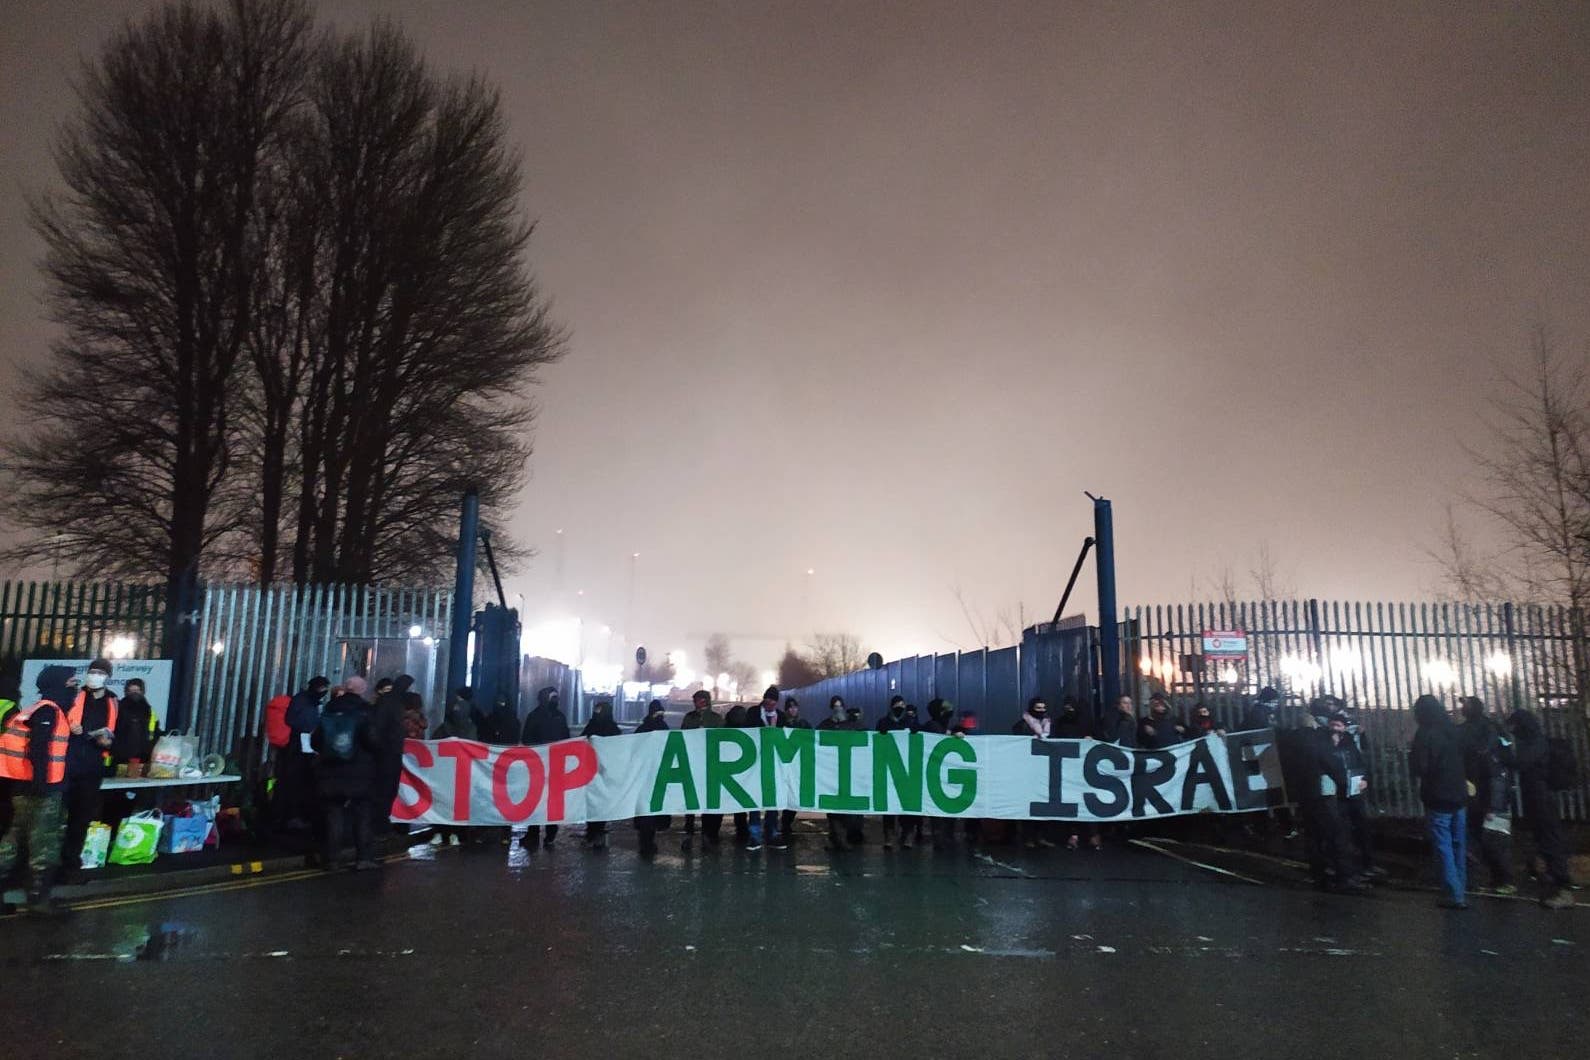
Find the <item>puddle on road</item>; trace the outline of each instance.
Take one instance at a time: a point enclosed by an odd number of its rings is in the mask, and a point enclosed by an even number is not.
[[[150,925],[146,939],[133,950],[133,959],[137,961],[162,961],[178,956],[200,936],[200,932],[179,924]]]

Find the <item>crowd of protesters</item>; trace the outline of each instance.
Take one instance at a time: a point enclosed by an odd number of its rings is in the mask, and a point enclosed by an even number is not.
[[[356,675],[335,686],[322,676],[266,705],[266,734],[271,746],[269,822],[276,830],[310,832],[316,843],[311,863],[334,869],[351,839],[354,869],[376,868],[376,836],[393,828],[388,815],[399,788],[404,740],[457,738],[495,744],[547,745],[574,735],[554,687],[542,688],[522,722],[506,695],[482,707],[469,687],[456,690],[433,729],[411,676],[368,683]],[[1440,699],[1426,694],[1413,705],[1417,731],[1408,757],[1425,811],[1427,832],[1448,908],[1466,908],[1469,847],[1486,869],[1493,894],[1517,894],[1511,837],[1516,810],[1532,836],[1546,907],[1573,905],[1564,836],[1555,795],[1565,766],[1530,709],[1493,718],[1479,699],[1464,698],[1455,722]],[[79,690],[69,667],[47,666],[38,679],[38,700],[27,708],[0,688],[1,770],[7,753],[27,760],[8,774],[10,820],[0,847],[0,878],[27,853],[38,901],[68,850],[80,848],[86,825],[100,813],[99,782],[109,763],[147,757],[156,735],[141,684],[131,680],[120,703],[104,689],[111,664],[96,659]],[[1362,895],[1387,874],[1377,862],[1367,797],[1374,782],[1366,739],[1352,711],[1332,695],[1318,698],[1283,721],[1279,693],[1265,687],[1241,714],[1240,729],[1274,728],[1287,799],[1263,820],[1303,839],[1311,878],[1322,890]],[[1044,698],[1031,698],[1010,732],[1039,739],[1094,739],[1127,747],[1160,749],[1225,731],[1203,703],[1180,715],[1164,693],[1154,693],[1140,716],[1133,698],[1123,696],[1095,721],[1080,702],[1066,697],[1054,716]],[[1033,849],[1061,845],[1096,849],[1131,826],[1033,821],[995,822],[896,814],[882,816],[871,833],[884,848],[979,846],[994,829]],[[679,728],[813,728],[797,700],[769,686],[759,703],[716,711],[706,690],[696,692]],[[875,731],[962,735],[977,731],[977,717],[936,698],[923,711],[894,695]],[[786,850],[795,837],[793,810],[733,813],[733,842],[749,850]],[[862,815],[829,813],[825,817],[827,846],[842,853],[869,842],[869,821]],[[680,846],[688,852],[722,845],[724,814],[685,815]],[[864,730],[862,711],[834,695],[816,729]],[[651,815],[633,820],[642,857],[653,857],[671,819]],[[621,736],[609,702],[601,701],[578,734],[589,739]],[[432,842],[468,842],[506,837],[503,829],[440,827]],[[530,827],[518,841],[528,852],[555,845],[559,826]],[[669,729],[665,705],[654,699],[635,733]],[[583,839],[594,851],[608,848],[609,823],[590,822]]]

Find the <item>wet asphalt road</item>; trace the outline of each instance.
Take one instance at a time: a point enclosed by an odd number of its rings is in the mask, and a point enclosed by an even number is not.
[[[618,826],[613,851],[589,853],[568,829],[554,852],[528,856],[502,848],[430,850],[371,874],[302,875],[195,893],[91,903],[61,921],[0,920],[0,978],[9,1056],[180,1057],[317,1056],[953,1056],[1302,1057],[1583,1056],[1589,933],[1584,909],[1554,915],[1523,901],[1479,900],[1468,914],[1440,912],[1426,892],[1380,892],[1367,900],[1323,895],[1276,882],[1251,863],[1240,866],[1253,884],[1135,846],[1094,853],[996,848],[990,857],[878,850],[835,857],[810,838],[789,853],[679,855],[676,835],[652,865],[637,859],[628,827]]]

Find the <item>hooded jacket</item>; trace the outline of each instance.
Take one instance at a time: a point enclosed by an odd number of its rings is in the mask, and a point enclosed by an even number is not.
[[[623,734],[610,712],[599,710],[594,713],[581,731],[581,737],[615,737]]]
[[[1414,715],[1418,727],[1410,754],[1410,772],[1419,784],[1421,799],[1427,810],[1442,813],[1454,813],[1466,807],[1467,791],[1461,739],[1456,727],[1452,725],[1440,700],[1431,695],[1418,697],[1414,706]]]
[[[537,707],[526,716],[521,733],[521,743],[528,745],[541,745],[568,739],[570,734],[567,718],[555,703],[556,689],[550,685],[537,691]]]
[[[1550,791],[1547,777],[1549,756],[1549,746],[1546,734],[1537,715],[1531,710],[1519,708],[1510,715],[1508,723],[1515,740],[1511,758],[1517,769],[1520,793],[1525,817],[1531,819],[1555,815],[1556,799]]]
[[[12,795],[47,795],[57,793],[64,788],[64,780],[53,783],[49,780],[51,748],[58,733],[65,731],[68,725],[65,705],[71,702],[72,691],[65,683],[75,673],[70,667],[50,665],[41,670],[36,682],[38,698],[35,702],[46,701],[55,705],[54,711],[45,706],[37,706],[27,720],[28,734],[27,754],[32,766],[32,780],[0,780],[0,786],[8,786]],[[8,722],[12,713],[22,708],[18,705],[8,710],[0,718],[0,725]]]
[[[635,728],[634,733],[641,733],[659,731],[669,731],[669,726],[664,712],[659,711],[650,714]]]
[[[1064,704],[1061,709],[1059,716],[1053,720],[1052,733],[1057,739],[1083,739],[1090,735],[1086,720],[1079,709],[1073,704]]]
[[[472,704],[468,700],[456,699],[447,709],[443,722],[437,726],[431,737],[436,740],[453,738],[473,741],[478,740],[478,732],[473,716]]]
[[[1466,703],[1463,709],[1464,723],[1458,730],[1463,749],[1465,777],[1475,790],[1468,803],[1471,817],[1483,818],[1487,814],[1510,814],[1511,771],[1504,762],[1504,752],[1507,748],[1500,730],[1493,721],[1484,714],[1483,706]]]
[[[1310,727],[1299,727],[1277,731],[1277,750],[1289,799],[1300,804],[1325,799],[1333,799],[1348,790],[1348,776],[1326,730]],[[1330,785],[1323,783],[1328,778]]]

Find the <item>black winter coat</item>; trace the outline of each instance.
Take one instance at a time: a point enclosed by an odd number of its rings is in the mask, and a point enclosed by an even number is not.
[[[1325,795],[1322,780],[1328,777],[1338,795],[1348,789],[1346,772],[1325,731],[1317,729],[1291,729],[1281,731],[1277,737],[1284,782],[1291,800],[1301,803],[1336,797]]]
[[[620,728],[609,713],[599,713],[593,715],[582,730],[581,737],[605,737],[618,736],[622,734]]]
[[[1438,702],[1431,697],[1422,697],[1415,705],[1415,713],[1419,726],[1414,739],[1410,755],[1410,772],[1420,786],[1420,797],[1427,810],[1449,814],[1465,808],[1468,796],[1464,769],[1463,748],[1459,733]],[[1426,700],[1433,702],[1435,707],[1427,706]]]
[[[527,745],[540,745],[569,739],[571,735],[567,719],[558,707],[544,702],[527,715],[523,725],[520,742]]]
[[[377,754],[380,750],[372,722],[372,709],[361,697],[351,693],[345,693],[330,702],[322,713],[322,725],[317,727],[311,738],[311,745],[316,752],[315,773],[318,793],[322,798],[337,799],[362,798],[372,795],[375,783]],[[345,761],[330,758],[323,750],[323,728],[325,715],[355,712],[359,717],[353,757]]]
[[[1095,732],[1095,739],[1124,747],[1135,748],[1137,744],[1138,721],[1135,717],[1113,709],[1107,711],[1099,720]]]

